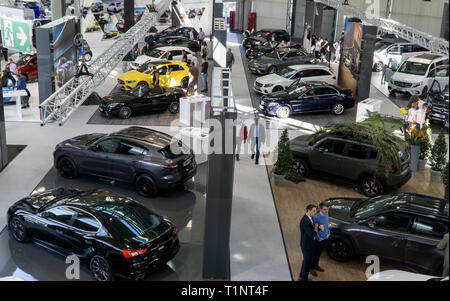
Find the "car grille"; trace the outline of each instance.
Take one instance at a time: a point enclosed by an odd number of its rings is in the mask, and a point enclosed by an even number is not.
[[[255,82],[255,86],[258,87],[263,87],[263,84],[259,83],[260,82]]]
[[[410,83],[409,83],[398,81],[394,81],[394,84],[399,87],[408,88],[409,88],[413,85]]]
[[[124,85],[126,83],[122,80],[118,79],[118,83],[121,85]]]

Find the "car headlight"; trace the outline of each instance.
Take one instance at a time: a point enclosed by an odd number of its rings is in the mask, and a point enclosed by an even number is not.
[[[265,87],[271,87],[275,84],[267,84],[265,85],[263,86]]]
[[[413,87],[418,87],[422,85],[424,83],[422,82],[418,82],[420,83],[416,83],[411,86]]]
[[[337,228],[338,226],[338,224],[334,222],[329,222],[328,227],[331,228]]]
[[[315,63],[315,59],[311,59],[310,62],[312,64],[314,64]]]
[[[270,108],[278,105],[278,103],[274,102],[271,103],[267,106]]]
[[[136,80],[130,80],[125,82],[128,83],[128,84],[136,82]]]
[[[260,45],[260,43],[261,42],[257,41],[256,40],[255,45]]]
[[[108,110],[109,109],[113,109],[120,104],[117,103],[111,103],[107,105]]]

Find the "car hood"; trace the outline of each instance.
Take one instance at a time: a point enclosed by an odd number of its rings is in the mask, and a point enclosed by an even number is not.
[[[119,76],[118,79],[125,81],[136,80],[143,80],[146,75],[143,73],[136,70],[131,70]]]
[[[311,135],[301,135],[291,140],[290,141],[291,148],[294,147],[309,147],[308,140],[310,136]]]
[[[345,221],[352,221],[355,219],[350,216],[351,210],[354,204],[363,200],[364,199],[354,198],[346,198],[342,197],[344,198],[334,198],[326,200],[329,206],[329,216],[335,219]]]
[[[130,94],[120,93],[116,93],[118,94],[109,95],[102,98],[103,101],[107,103],[121,103],[128,102],[132,101],[136,99],[136,97]]]
[[[396,81],[400,81],[410,83],[416,83],[424,80],[425,78],[425,76],[409,74],[396,72],[392,77],[391,79]]]
[[[256,81],[262,83],[266,84],[269,83],[280,83],[286,81],[286,79],[276,74],[267,74],[269,75],[262,76],[257,78]],[[288,82],[290,81],[288,80],[287,80]]]
[[[427,281],[433,278],[437,278],[439,277],[410,272],[398,270],[387,270],[375,274],[368,279],[368,281]]]
[[[92,134],[88,134],[75,137],[64,141],[58,144],[57,147],[70,147],[81,148],[79,149],[86,147],[89,142],[96,140],[106,135],[104,134],[99,133],[96,133]]]
[[[154,58],[146,55],[141,55],[137,57],[133,63],[136,65],[140,66],[141,65]]]
[[[277,62],[280,60],[266,56],[263,56],[254,60],[253,61],[254,63],[261,64],[267,64]]]
[[[290,95],[285,91],[277,91],[263,96],[262,100],[267,101],[278,101],[290,99],[289,98]]]

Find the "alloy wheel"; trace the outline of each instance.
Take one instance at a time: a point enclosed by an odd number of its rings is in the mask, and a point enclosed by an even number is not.
[[[10,229],[15,239],[20,242],[24,242],[26,239],[26,232],[24,224],[16,217],[13,217],[11,221],[10,222]]]
[[[131,117],[132,113],[131,109],[128,107],[125,106],[121,108],[119,112],[120,118],[125,119],[127,119]]]
[[[340,115],[344,112],[344,108],[343,104],[339,103],[335,104],[335,105],[333,109],[334,114],[339,115]]]
[[[91,264],[90,265],[91,271],[94,277],[97,281],[109,281],[111,278],[111,271],[108,262],[103,257],[95,255],[91,260]]]
[[[288,107],[284,106],[279,108],[278,108],[277,112],[277,116],[280,118],[285,119],[283,118],[288,118],[290,114],[290,109]]]
[[[351,255],[351,251],[350,247],[346,242],[341,239],[337,239],[335,240],[334,240],[330,243],[328,251],[330,256],[331,257],[336,260],[340,261],[344,261],[349,259]]]
[[[294,173],[299,174],[303,176],[306,175],[306,170],[307,170],[302,161],[295,160],[293,163],[292,170]]]
[[[70,179],[74,178],[76,174],[75,165],[69,159],[64,157],[65,158],[60,159],[59,163],[58,164],[58,169],[61,175],[66,178]]]
[[[137,192],[141,195],[145,197],[151,197],[155,195],[157,190],[151,180],[150,180],[145,177],[141,177],[143,178],[138,179],[136,183]]]
[[[179,109],[179,103],[175,101],[174,101],[170,103],[169,107],[169,111],[173,114],[174,114],[178,113]]]
[[[380,185],[377,180],[376,180],[372,178],[365,179],[362,186],[363,192],[366,196],[371,197],[378,196],[381,192]]]

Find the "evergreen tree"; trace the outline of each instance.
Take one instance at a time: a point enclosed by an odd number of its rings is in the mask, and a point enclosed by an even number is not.
[[[288,135],[287,129],[284,129],[282,134],[278,143],[278,154],[277,161],[274,166],[274,173],[278,175],[284,175],[288,174],[291,170],[293,161],[293,155],[290,147],[290,143]]]
[[[442,129],[441,130],[432,148],[431,152],[430,161],[431,169],[434,171],[442,171],[446,162],[447,146],[444,133]]]

